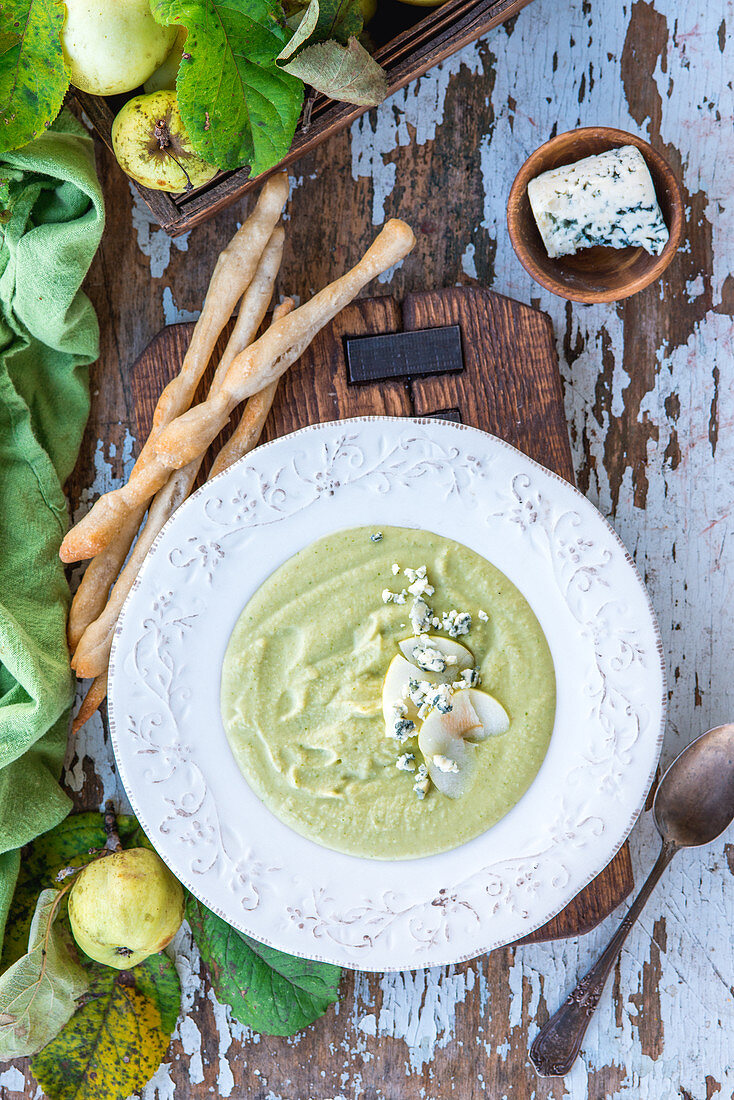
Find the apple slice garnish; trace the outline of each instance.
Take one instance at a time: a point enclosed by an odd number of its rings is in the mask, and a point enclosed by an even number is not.
[[[382,699],[382,708],[388,736],[394,736],[396,718],[395,705],[407,708],[402,716],[417,723],[418,711],[416,706],[407,695],[407,691],[410,680],[416,679],[416,668],[412,665],[401,655],[396,655],[390,663],[383,682]]]
[[[458,679],[463,669],[474,667],[474,659],[470,651],[464,646],[448,638],[431,635],[423,635],[402,640],[398,645],[405,658],[424,673],[435,683],[449,683]]]
[[[424,757],[430,778],[437,790],[450,798],[457,799],[467,792],[475,764],[474,756],[475,748],[466,740],[472,735],[481,735],[481,721],[470,700],[468,690],[455,692],[452,698],[452,709],[446,713],[433,709],[421,726],[418,737],[419,748]]]
[[[488,738],[506,733],[510,725],[510,719],[504,708],[495,698],[485,691],[473,688],[469,688],[467,692],[469,700],[481,723],[481,729],[465,735],[468,740],[474,742],[482,741]]]

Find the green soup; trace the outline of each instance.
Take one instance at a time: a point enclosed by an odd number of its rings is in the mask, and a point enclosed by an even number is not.
[[[230,639],[222,669],[221,702],[225,730],[238,765],[253,791],[279,819],[310,840],[341,852],[378,859],[418,858],[451,849],[481,834],[504,816],[530,786],[547,752],[555,715],[555,674],[547,641],[527,601],[503,573],[467,547],[427,531],[383,527],[381,540],[373,541],[374,528],[351,528],[324,537],[292,557],[266,580],[243,610]],[[509,731],[478,744],[470,789],[459,799],[448,798],[432,787],[421,801],[413,791],[413,775],[396,767],[397,756],[409,750],[421,762],[416,737],[401,745],[387,735],[382,710],[382,684],[389,662],[398,652],[398,642],[413,635],[407,604],[383,603],[382,590],[398,591],[409,582],[393,573],[393,563],[414,569],[425,565],[436,594],[426,598],[437,616],[455,609],[472,613],[471,631],[457,640],[471,650],[485,690],[497,698],[511,717]]]

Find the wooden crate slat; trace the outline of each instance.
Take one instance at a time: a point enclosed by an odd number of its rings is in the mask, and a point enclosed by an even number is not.
[[[445,4],[430,10],[412,26],[404,30],[375,51],[375,56],[387,71],[388,94],[392,94],[429,69],[515,14],[531,0],[448,0]],[[367,108],[336,102],[320,95],[313,101],[310,125],[306,128],[299,122],[290,151],[276,167],[251,180],[247,168],[220,174],[207,184],[189,193],[175,196],[134,184],[160,225],[173,237],[187,232],[264,182],[272,173],[289,165],[350,124],[363,114]],[[104,142],[111,148],[111,129],[114,113],[108,100],[73,89],[74,95]]]

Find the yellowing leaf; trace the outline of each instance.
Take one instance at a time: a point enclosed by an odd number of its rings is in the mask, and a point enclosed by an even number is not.
[[[61,1029],[75,1012],[78,998],[89,988],[87,976],[71,952],[69,935],[61,924],[56,923],[63,891],[49,889],[41,892],[32,920],[27,954],[18,959],[0,978],[0,1060],[32,1055],[46,1045]]]
[[[164,956],[158,955],[131,971],[118,972],[102,966],[90,967],[93,978],[88,1000],[63,1029],[33,1060],[31,1067],[41,1087],[52,1100],[123,1100],[143,1087],[159,1067],[170,1041],[170,1035],[180,1008],[180,989],[173,964]]]
[[[307,46],[294,58],[282,66],[285,71],[299,78],[330,98],[364,106],[372,106],[382,102],[387,93],[386,73],[357,40],[352,36],[345,47],[334,41]]]

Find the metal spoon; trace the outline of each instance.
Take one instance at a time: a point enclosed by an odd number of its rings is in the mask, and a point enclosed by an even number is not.
[[[697,738],[673,761],[658,785],[653,804],[653,817],[663,842],[660,854],[650,874],[607,947],[596,963],[580,981],[564,1003],[539,1031],[530,1049],[530,1060],[540,1076],[563,1076],[569,1072],[577,1056],[586,1030],[599,1001],[605,984],[629,932],[666,867],[681,848],[705,845],[721,834],[734,818],[734,724],[727,724],[712,729]]]

